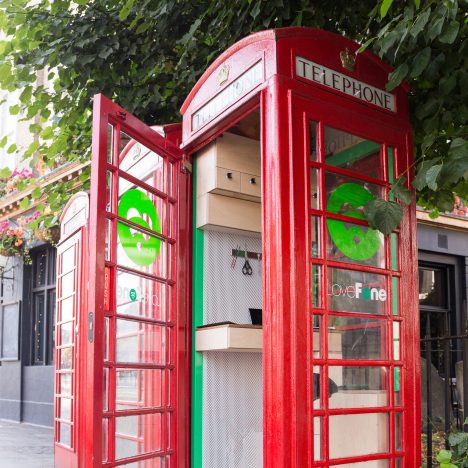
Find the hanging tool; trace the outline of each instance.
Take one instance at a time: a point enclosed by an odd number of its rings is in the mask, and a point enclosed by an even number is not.
[[[242,273],[245,275],[251,276],[253,272],[253,270],[248,260],[249,259],[246,259],[242,269]]]

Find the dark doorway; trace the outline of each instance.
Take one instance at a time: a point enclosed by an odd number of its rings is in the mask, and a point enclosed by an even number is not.
[[[463,406],[464,396],[463,383],[466,379],[467,368],[462,364],[467,351],[466,316],[466,303],[463,298],[461,269],[457,257],[420,253],[419,270],[420,333],[421,339],[421,371],[423,447],[423,466],[431,467],[436,466],[435,457],[439,450],[447,447],[447,436],[449,432],[462,428],[465,410]]]

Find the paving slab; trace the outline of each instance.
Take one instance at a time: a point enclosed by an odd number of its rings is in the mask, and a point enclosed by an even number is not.
[[[22,423],[11,422],[4,420],[0,420],[0,468],[53,468],[54,464],[53,459],[53,429],[49,428]]]

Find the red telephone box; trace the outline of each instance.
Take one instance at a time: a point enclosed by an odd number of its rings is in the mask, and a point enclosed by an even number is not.
[[[303,28],[287,28],[253,34],[228,49],[205,72],[182,106],[183,125],[151,129],[101,95],[95,98],[86,322],[87,340],[79,341],[86,358],[83,368],[83,396],[76,404],[79,417],[75,438],[82,466],[120,466],[218,468],[244,466],[276,468],[346,466],[371,468],[420,466],[419,351],[414,204],[405,207],[401,226],[387,237],[369,228],[362,207],[376,197],[389,199],[392,180],[408,171],[412,162],[411,137],[405,84],[390,93],[384,90],[391,69],[368,51],[356,55],[359,45],[333,33]],[[79,349],[71,348],[75,360]]]

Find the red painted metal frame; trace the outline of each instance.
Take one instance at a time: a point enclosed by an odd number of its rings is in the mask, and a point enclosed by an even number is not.
[[[83,453],[83,466],[89,467],[108,466],[117,466],[129,461],[144,460],[155,454],[144,454],[110,463],[103,463],[103,416],[109,416],[109,446],[111,453],[113,449],[115,391],[114,372],[110,372],[109,401],[114,402],[105,413],[103,403],[103,367],[114,368],[112,358],[104,364],[104,317],[110,313],[105,311],[105,303],[115,310],[115,300],[112,293],[115,282],[115,252],[107,261],[105,257],[106,235],[106,218],[115,224],[117,219],[116,214],[106,212],[106,175],[109,170],[113,173],[113,195],[115,208],[117,199],[117,178],[122,177],[174,204],[173,215],[176,219],[171,219],[173,240],[167,239],[168,252],[177,252],[172,258],[175,275],[171,281],[173,294],[168,300],[175,315],[167,325],[173,329],[170,352],[168,357],[173,376],[171,395],[175,395],[174,405],[169,402],[168,411],[175,416],[170,431],[170,443],[172,458],[170,466],[188,467],[189,435],[186,429],[189,425],[189,405],[187,397],[189,386],[189,335],[186,330],[189,317],[190,273],[189,269],[190,251],[190,209],[191,183],[190,176],[182,168],[182,152],[172,143],[178,139],[177,130],[171,126],[167,136],[163,128],[152,130],[126,111],[99,94],[94,98],[93,121],[93,136],[90,217],[89,276],[89,311],[94,313],[94,342],[86,342],[86,379],[84,384],[89,398],[81,402],[87,407],[80,435]],[[108,134],[108,122],[114,126],[114,134],[120,135],[120,129],[164,158],[166,169],[172,166],[171,194],[165,194],[120,171],[116,158],[113,163],[107,160]],[[152,365],[136,364],[128,365],[119,363],[118,368],[156,368]],[[118,138],[114,142],[114,155],[119,153]],[[131,410],[119,412],[122,416],[134,414]],[[115,251],[115,230],[110,251]],[[139,410],[138,414],[159,412],[154,410],[149,411]],[[116,336],[112,324],[108,336]],[[135,225],[141,231],[145,232],[144,227]],[[137,275],[145,274],[135,271]],[[163,427],[167,428],[165,421]]]
[[[304,126],[309,118],[325,122],[383,144],[382,156],[389,144],[396,148],[395,175],[401,174],[411,167],[412,156],[411,131],[408,119],[407,85],[403,84],[394,91],[397,112],[386,111],[321,85],[295,76],[295,56],[301,56],[380,89],[385,87],[391,68],[368,51],[357,55],[356,69],[352,72],[341,67],[340,54],[346,47],[353,55],[360,46],[341,36],[323,31],[303,28],[285,28],[254,34],[240,41],[225,52],[207,69],[182,106],[183,120],[183,147],[189,152],[194,152],[225,130],[254,107],[260,98],[262,133],[262,185],[263,271],[264,466],[271,468],[326,466],[383,458],[393,458],[387,454],[363,456],[329,462],[313,462],[312,396],[312,340],[309,275],[310,265],[308,226],[310,214],[324,215],[322,210],[308,211],[308,144]],[[415,205],[403,207],[404,217],[400,229],[399,273],[389,268],[381,269],[314,259],[315,264],[382,273],[400,278],[400,308],[406,315],[394,318],[404,324],[401,330],[401,361],[370,361],[370,365],[401,365],[404,397],[404,466],[419,467],[420,447],[419,370],[419,342],[417,296],[417,262]],[[264,82],[249,90],[194,132],[191,127],[191,116],[258,60],[263,62]],[[391,357],[390,338],[391,309],[387,308],[386,356]],[[218,77],[228,69],[229,78],[220,84]],[[394,411],[392,398],[389,405],[376,411]],[[360,409],[342,411],[349,414],[369,411]],[[353,175],[345,170],[332,167],[332,171]],[[356,365],[356,361],[338,361],[342,364]],[[323,353],[327,352],[326,340],[322,340]],[[325,223],[322,223],[322,239],[325,239]],[[334,414],[335,410],[326,409],[323,414]],[[318,139],[323,146],[323,128]],[[388,262],[390,247],[387,242],[386,257]],[[336,219],[347,219],[340,215],[329,215]],[[375,179],[362,177],[369,182],[380,182]],[[393,379],[391,374],[388,382],[391,387]],[[358,225],[366,222],[353,219]],[[326,306],[320,312],[328,314]],[[386,286],[390,291],[390,278]],[[389,177],[385,168],[383,176]],[[325,168],[320,162],[316,167]]]

